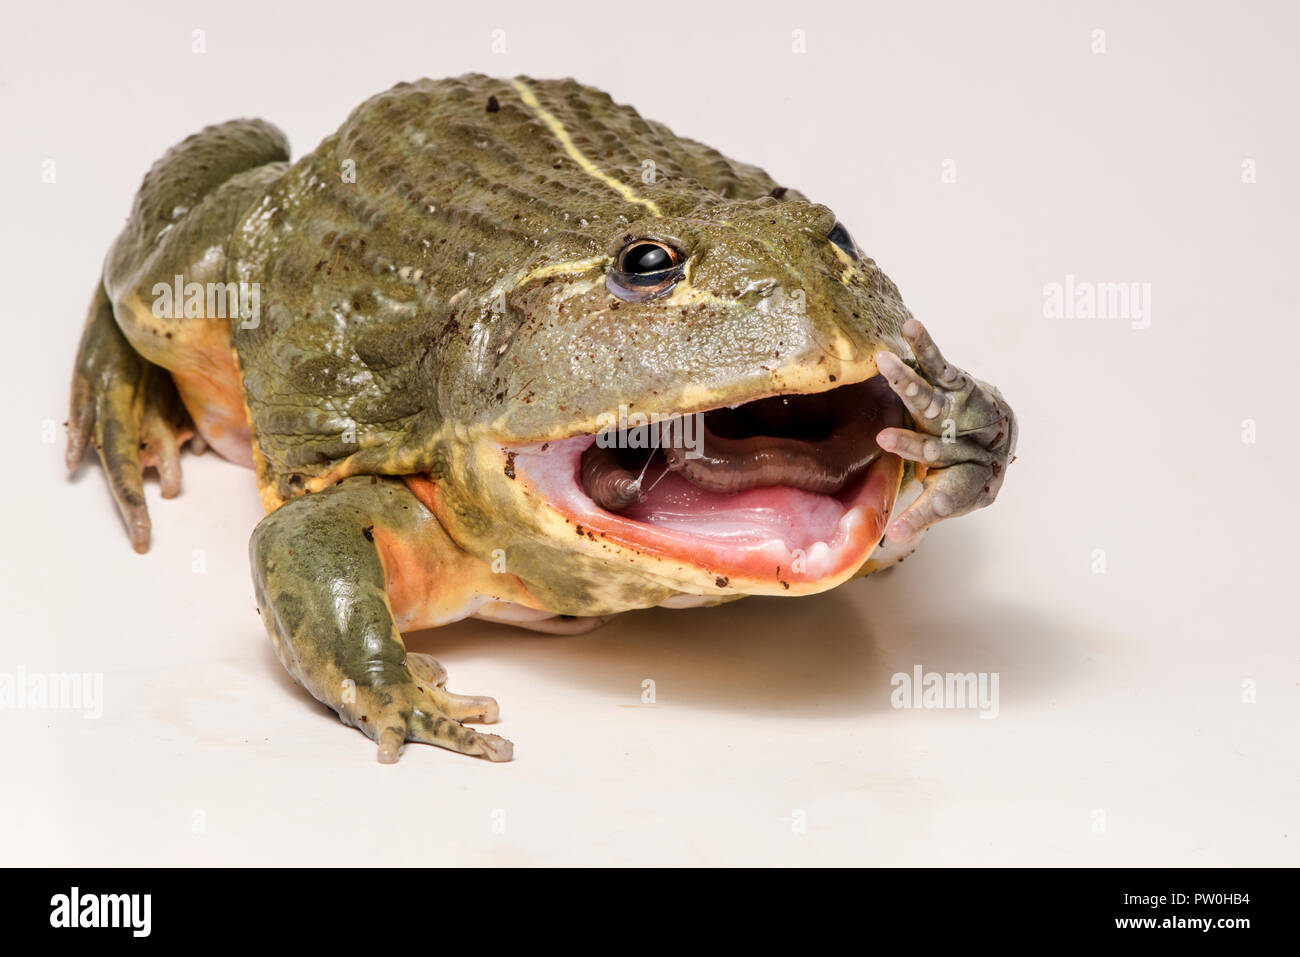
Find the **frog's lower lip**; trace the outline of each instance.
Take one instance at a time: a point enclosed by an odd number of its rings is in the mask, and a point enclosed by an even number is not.
[[[571,524],[589,545],[654,565],[666,563],[689,569],[692,577],[709,585],[753,592],[794,593],[819,590],[844,580],[865,562],[880,539],[894,503],[902,473],[901,459],[882,452],[834,493],[822,493],[781,484],[727,492],[711,491],[698,487],[672,471],[651,464],[643,480],[646,493],[640,502],[616,512],[602,507],[586,491],[581,475],[581,459],[597,438],[591,434],[567,439],[507,446],[514,475]],[[897,423],[892,407],[875,428]],[[864,440],[874,443],[874,432]]]

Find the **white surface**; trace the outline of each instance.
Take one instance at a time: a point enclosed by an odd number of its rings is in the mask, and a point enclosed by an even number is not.
[[[0,57],[3,378],[5,531],[0,558],[0,668],[104,672],[106,714],[96,722],[68,712],[0,711],[0,862],[29,864],[480,863],[1297,864],[1300,701],[1295,572],[1297,242],[1296,9],[1290,4],[997,5],[773,5],[725,15],[700,6],[554,3],[312,7],[296,15],[269,4],[142,4],[128,17],[104,6],[27,5],[7,13]],[[498,766],[412,745],[396,768],[376,764],[373,745],[312,702],[279,668],[252,607],[245,543],[260,513],[250,474],[210,456],[187,459],[183,497],[163,503],[149,486],[156,541],[147,558],[131,553],[97,466],[66,480],[61,461],[66,386],[81,322],[100,261],[146,168],[165,148],[202,125],[239,115],[263,115],[288,131],[296,155],[315,146],[361,100],[401,79],[466,72],[576,76],[832,205],[955,362],[1000,385],[1022,418],[1021,450],[996,507],[935,529],[919,553],[889,575],[806,600],[748,600],[721,609],[636,613],[591,636],[554,639],[471,622],[411,640],[446,663],[454,690],[498,696],[517,761]],[[1000,715],[891,709],[890,675],[925,670],[1000,672]],[[1152,283],[1152,324],[1043,318],[1043,284],[1079,280]],[[207,54],[190,53],[192,29],[207,29]],[[492,29],[506,30],[507,54],[489,54]],[[655,679],[658,704],[640,704],[642,679]],[[808,54],[791,54],[791,30],[806,30]],[[43,159],[57,160],[57,183],[39,182]],[[1244,158],[1258,163],[1258,184],[1240,182]],[[1089,52],[1094,28],[1106,30],[1108,53]],[[1242,420],[1256,420],[1258,442],[1242,442]],[[943,160],[956,161],[957,183],[941,182]],[[1257,704],[1242,703],[1242,681],[1256,682]]]

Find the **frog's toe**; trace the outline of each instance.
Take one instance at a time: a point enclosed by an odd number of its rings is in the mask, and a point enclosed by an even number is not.
[[[134,550],[141,553],[148,550],[151,531],[151,525],[144,496],[140,455],[142,443],[140,426],[135,413],[135,388],[125,383],[114,383],[98,393],[87,391],[86,400],[91,411],[90,424],[90,440],[99,455],[113,498],[119,509]],[[69,461],[74,465],[70,446]],[[84,443],[78,443],[78,450],[84,447]],[[80,397],[74,393],[74,403]],[[74,409],[74,418],[79,417]]]
[[[378,762],[384,764],[396,764],[407,741],[432,744],[473,756],[480,756],[494,762],[510,762],[513,757],[513,745],[510,741],[493,734],[482,735],[474,733],[475,742],[467,747],[454,746],[437,737],[422,737],[398,725],[387,727],[381,734],[378,749]]]
[[[460,695],[449,691],[444,687],[448,676],[445,668],[430,655],[421,653],[407,653],[407,666],[419,687],[431,698],[442,712],[455,720],[482,723],[494,723],[499,718],[499,705],[494,698],[486,696]]]
[[[991,503],[995,494],[992,485],[995,475],[990,466],[974,462],[964,462],[945,468],[930,472],[924,482],[924,490],[918,499],[887,527],[886,535],[892,542],[909,542],[916,534],[943,519],[963,514]]]
[[[181,489],[181,447],[195,435],[193,429],[183,422],[175,422],[179,415],[170,420],[159,405],[147,402],[142,415],[140,442],[140,465],[142,469],[154,468],[158,472],[163,499],[177,497]]]
[[[931,468],[942,468],[967,462],[975,462],[991,466],[997,459],[996,454],[971,439],[953,439],[947,442],[940,437],[901,428],[887,428],[878,433],[877,442],[882,449]]]
[[[482,733],[466,728],[451,718],[417,711],[413,719],[406,727],[406,741],[430,744],[470,756],[481,757],[493,762],[507,762],[513,759],[513,743],[499,735]],[[378,759],[382,763],[394,763],[400,753],[400,744],[395,752],[393,748],[397,729],[391,728],[380,739]]]

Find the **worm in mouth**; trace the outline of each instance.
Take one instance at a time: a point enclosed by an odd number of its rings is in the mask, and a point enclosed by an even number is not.
[[[874,438],[881,429],[904,424],[904,409],[880,376],[823,393],[775,396],[703,414],[702,447],[692,450],[675,441],[683,430],[664,427],[653,429],[653,448],[629,449],[617,438],[610,444],[593,443],[580,458],[580,477],[585,493],[602,508],[615,513],[644,499],[643,483],[658,451],[664,452],[659,476],[670,470],[697,488],[716,493],[733,493],[759,487],[784,486],[824,495],[834,495],[861,476],[881,452]]]
[[[585,491],[600,506],[610,511],[619,511],[641,500],[642,496],[641,477],[622,467],[613,448],[602,447],[596,442],[582,454],[580,465],[582,483]]]

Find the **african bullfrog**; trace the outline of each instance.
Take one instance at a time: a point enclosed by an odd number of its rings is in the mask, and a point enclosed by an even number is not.
[[[462,724],[496,720],[496,701],[447,691],[445,671],[431,656],[406,652],[401,633],[474,617],[556,633],[579,633],[629,609],[710,605],[747,595],[806,595],[898,562],[932,523],[991,503],[1015,451],[1016,420],[997,390],[948,363],[873,260],[865,257],[829,208],[578,83],[474,76],[401,84],[365,102],[314,151],[291,163],[284,135],[267,122],[243,119],[209,127],[171,148],[146,175],[94,293],[73,376],[67,464],[74,468],[93,441],[137,552],[151,540],[141,470],[156,468],[165,499],[180,491],[180,450],[187,442],[253,469],[267,514],[250,537],[255,600],[280,660],[299,683],[378,744],[379,760],[393,763],[409,740],[502,761],[512,757],[512,743]]]

